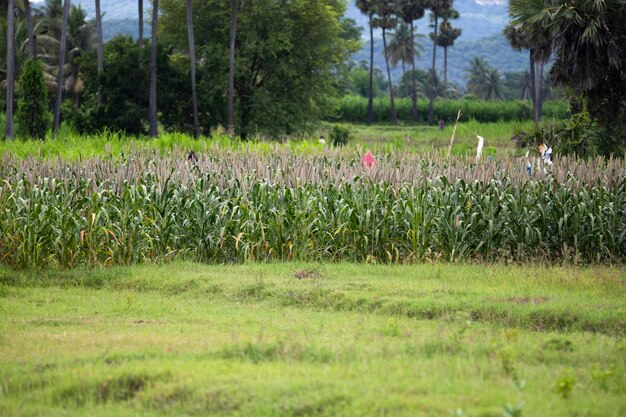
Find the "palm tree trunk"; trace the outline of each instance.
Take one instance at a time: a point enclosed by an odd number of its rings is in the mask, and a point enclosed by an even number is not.
[[[231,134],[234,133],[234,92],[235,84],[234,86],[235,68],[235,55],[237,23],[237,0],[231,0],[231,17],[230,40],[229,72],[228,109],[227,107],[228,115],[228,129]]]
[[[15,15],[14,10],[14,0],[8,0],[7,19],[7,33],[6,37],[7,41],[7,53],[6,62],[7,72],[6,79],[7,83],[6,90],[6,125],[5,134],[8,139],[14,139],[13,113],[14,91],[15,65],[14,36]]]
[[[153,0],[153,13],[151,25],[152,25],[151,49],[150,72],[149,110],[149,117],[150,121],[149,134],[152,137],[158,137],[157,110],[157,40],[158,18],[158,0]]]
[[[396,112],[395,105],[393,90],[393,86],[391,78],[389,62],[387,51],[386,30],[383,26],[383,37],[384,53],[385,59],[388,78],[389,88],[390,101],[391,111],[391,119],[394,124],[398,123],[397,122],[397,116]]]
[[[404,60],[402,62],[402,80],[405,82],[404,91],[403,93],[407,98],[409,94],[408,89],[408,85],[406,85],[406,66]]]
[[[535,86],[537,79],[535,75],[535,58],[533,58],[533,52],[531,48],[529,55],[530,55],[530,97],[533,101],[533,120],[535,121],[535,125],[539,123],[539,119],[537,109],[537,100],[536,91],[537,91]]]
[[[70,4],[70,0],[64,0],[62,20],[60,45],[59,60],[59,65],[57,77],[56,96],[55,100],[53,124],[52,128],[53,134],[56,136],[60,127],[61,111],[63,86],[65,58],[67,45],[68,20]]]
[[[143,34],[144,30],[143,25],[144,27],[143,14],[143,0],[138,0],[138,44],[139,48],[143,48]]]
[[[415,58],[415,53],[411,53],[412,59],[412,117],[414,122],[417,122],[418,115],[417,112],[417,92],[416,81]],[[411,32],[411,44],[412,48],[415,44],[414,37],[414,24],[412,19],[410,24]]]
[[[543,114],[543,105],[544,97],[543,84],[543,80],[544,68],[545,64],[542,60],[539,64],[539,70],[537,75],[538,79],[538,114],[539,120],[542,118]]]
[[[431,124],[433,123],[434,113],[434,97],[435,95],[434,88],[436,72],[436,43],[438,28],[438,17],[435,13],[434,39],[433,46],[432,71],[430,79],[429,98],[429,106],[428,123]]]
[[[369,17],[370,39],[370,67],[369,90],[368,105],[367,122],[370,126],[373,122],[373,90],[374,68],[373,69],[374,61],[374,41],[373,30],[372,15],[370,12]]]
[[[98,106],[102,106],[104,101],[103,94],[102,85],[102,80],[104,68],[103,38],[102,33],[102,24],[100,4],[100,0],[95,0],[96,18],[96,23],[97,57],[98,85],[97,100]]]
[[[36,59],[36,40],[34,34],[34,30],[32,12],[30,6],[30,0],[24,0],[24,6],[26,18],[29,53],[31,59]]]
[[[198,109],[197,94],[196,71],[195,39],[194,37],[193,22],[193,0],[187,0],[187,25],[189,45],[189,49],[191,77],[192,98],[193,116],[193,130],[194,138],[198,138],[199,134],[199,126]]]
[[[448,48],[446,45],[444,48],[444,88],[446,91],[447,93],[447,59],[448,55],[447,54]]]

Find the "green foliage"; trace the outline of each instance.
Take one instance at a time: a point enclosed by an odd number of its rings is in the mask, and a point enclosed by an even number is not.
[[[346,3],[336,0],[299,0],[287,2],[272,0],[261,0],[247,3],[238,13],[235,86],[235,123],[241,136],[248,137],[260,132],[276,137],[302,131],[316,121],[334,111],[328,99],[336,94],[336,76],[352,52],[359,48],[360,40],[352,22],[342,17]],[[194,16],[198,21],[195,33],[199,63],[199,96],[207,96],[209,106],[199,106],[211,115],[213,127],[223,122],[228,81],[224,70],[228,65],[229,25],[230,3],[220,0],[194,2]],[[159,23],[161,40],[177,53],[186,53],[188,46],[186,27],[180,23],[185,21],[185,3],[177,0],[161,0],[162,16]]]
[[[452,100],[446,99],[435,101],[434,106],[435,119],[452,123],[456,118],[458,111],[461,110],[464,120],[471,119],[481,122],[516,121],[532,120],[532,104],[527,101],[512,101],[500,102],[476,100]],[[338,121],[349,122],[365,122],[367,115],[367,99],[355,96],[347,96],[340,99],[337,106],[338,110],[333,119]],[[564,102],[554,101],[545,103],[544,110],[545,117],[550,118],[563,119],[568,116],[568,105]],[[389,121],[389,100],[379,98],[374,101],[374,118],[375,122]],[[408,122],[412,120],[411,111],[411,99],[405,98],[396,100],[396,106],[399,120]],[[418,100],[418,123],[425,123],[428,110],[428,102],[424,100]]]
[[[575,387],[576,383],[576,377],[572,376],[570,372],[565,372],[555,381],[554,388],[555,392],[563,399],[566,400],[570,398]]]
[[[18,164],[9,159],[0,168],[4,181],[0,186],[0,258],[4,264],[19,268],[29,267],[128,264],[177,258],[216,263],[227,262],[300,260],[315,261],[419,262],[437,259],[455,262],[470,260],[495,261],[542,261],[585,263],[626,261],[626,184],[624,166],[613,160],[602,164],[554,167],[554,175],[528,177],[520,160],[508,159],[476,166],[457,159],[410,159],[405,154],[377,157],[376,183],[370,179],[359,162],[361,155],[337,149],[320,154],[296,155],[271,151],[267,156],[247,152],[244,156],[214,149],[201,157],[198,166],[185,166],[186,156],[181,151],[162,157],[132,153],[119,160],[85,160],[68,171],[63,160],[46,163],[46,178],[37,175],[36,161]],[[518,167],[506,171],[496,166]],[[567,325],[569,318],[558,318]]]
[[[334,125],[332,128],[329,136],[332,144],[336,146],[342,146],[348,144],[352,136],[351,131],[348,127],[339,125]]]
[[[18,129],[18,135],[26,138],[43,139],[49,126],[50,116],[48,109],[48,99],[47,90],[43,74],[44,68],[42,62],[38,60],[29,60],[24,65],[19,82],[16,118]]]

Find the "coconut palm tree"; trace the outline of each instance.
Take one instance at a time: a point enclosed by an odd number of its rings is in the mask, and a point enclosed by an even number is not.
[[[196,139],[199,135],[199,128],[198,107],[197,96],[196,73],[196,66],[195,43],[193,24],[193,0],[187,0],[187,24],[189,47],[190,64],[192,97],[193,119],[193,134]]]
[[[410,25],[411,45],[415,45],[415,40],[414,21],[421,19],[425,13],[426,0],[400,0],[399,8],[402,20]],[[415,64],[415,56],[413,56],[411,60],[412,71],[411,76],[412,80],[412,117],[414,122],[417,122],[417,88]]]
[[[6,79],[7,83],[6,88],[6,125],[5,134],[8,139],[13,139],[14,135],[13,117],[15,66],[15,40],[14,36],[15,30],[15,19],[14,0],[8,0],[7,11],[7,33],[6,37],[7,43],[7,55],[6,59],[7,75]]]
[[[357,0],[356,5],[363,14],[367,15],[369,20],[370,40],[370,62],[369,67],[370,73],[369,82],[368,101],[367,124],[373,124],[373,104],[374,86],[373,82],[374,78],[374,40],[373,31],[374,27],[373,23],[374,9],[373,1],[367,0]]]
[[[438,32],[439,18],[446,10],[452,7],[453,0],[428,0],[428,8],[431,12],[431,19],[434,23],[434,32],[430,34],[433,41],[433,53],[431,77],[431,85],[429,97],[429,106],[428,123],[432,125],[434,114],[434,103],[435,95],[433,90],[434,82],[435,81],[432,75],[436,74],[436,53]]]
[[[229,85],[227,109],[227,119],[228,129],[230,133],[234,133],[234,95],[235,59],[236,36],[237,30],[237,0],[231,0],[231,16],[230,39],[229,64]]]
[[[98,84],[97,100],[98,106],[102,106],[104,100],[103,93],[101,85],[101,79],[103,75],[104,67],[104,50],[102,30],[102,25],[100,5],[100,0],[95,0],[96,18],[96,24],[97,58]]]
[[[152,25],[150,71],[149,105],[149,135],[152,137],[158,137],[157,111],[157,47],[158,13],[158,0],[153,0]]]
[[[549,59],[551,47],[550,41],[540,41],[529,30],[520,24],[515,24],[509,23],[504,30],[504,34],[512,48],[519,51],[528,49],[529,53],[530,74],[531,82],[531,97],[533,102],[534,116],[535,123],[539,123],[542,116],[543,92],[542,93],[543,75],[545,62]]]
[[[397,117],[393,89],[393,84],[391,78],[388,47],[386,34],[388,30],[395,28],[398,22],[397,14],[397,4],[392,0],[381,0],[375,3],[375,10],[374,25],[382,29],[383,41],[383,51],[385,60],[388,79],[390,100],[391,119],[394,124],[397,123]]]
[[[60,127],[62,96],[63,90],[63,86],[65,59],[67,44],[68,22],[70,6],[70,0],[64,0],[62,18],[60,30],[60,35],[59,56],[56,91],[53,122],[52,129],[54,135],[56,135]]]
[[[402,63],[402,76],[404,79],[406,72],[406,64],[409,63],[414,62],[415,57],[420,57],[424,49],[422,46],[414,43],[414,37],[410,32],[409,26],[402,22],[393,33],[388,46],[389,57],[392,68],[397,68],[398,63]],[[405,91],[407,97],[409,95],[408,91]]]

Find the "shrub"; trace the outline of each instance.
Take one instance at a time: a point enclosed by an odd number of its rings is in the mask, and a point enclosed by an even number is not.
[[[19,82],[18,95],[18,102],[16,115],[16,119],[18,127],[18,135],[29,138],[40,139],[44,139],[50,120],[50,115],[47,109],[47,91],[43,74],[44,68],[42,62],[36,59],[27,61],[24,65]]]
[[[332,145],[338,146],[342,146],[348,144],[352,135],[350,129],[346,127],[338,125],[334,125],[330,133],[330,138]]]

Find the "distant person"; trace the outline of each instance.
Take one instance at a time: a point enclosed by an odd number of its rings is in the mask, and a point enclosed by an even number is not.
[[[198,159],[194,151],[192,149],[187,156],[187,159],[195,165],[197,164],[198,160]]]
[[[326,144],[325,136],[322,134],[319,139],[319,143],[323,145]]]
[[[442,118],[440,121],[439,119],[439,128],[440,130],[444,130],[445,128],[445,122]]]

